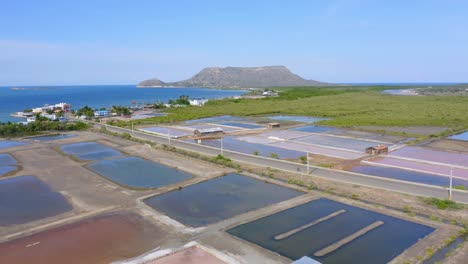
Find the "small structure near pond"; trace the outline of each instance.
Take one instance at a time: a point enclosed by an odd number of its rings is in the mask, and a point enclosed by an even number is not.
[[[224,134],[224,130],[222,128],[218,127],[213,127],[215,128],[198,129],[194,130],[194,136],[197,138],[205,138],[210,137],[221,136]]]
[[[388,153],[388,147],[384,145],[376,145],[378,146],[374,146],[366,148],[366,153],[372,155],[384,154]]]

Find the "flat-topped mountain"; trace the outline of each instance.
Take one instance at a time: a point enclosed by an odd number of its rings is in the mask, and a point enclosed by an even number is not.
[[[214,67],[206,68],[201,71],[190,79],[171,83],[165,83],[158,79],[151,79],[143,81],[138,84],[138,87],[184,87],[237,88],[256,88],[286,86],[317,86],[328,85],[327,83],[311,80],[307,80],[293,73],[287,68],[284,66],[267,66],[263,67],[224,67],[226,68]]]

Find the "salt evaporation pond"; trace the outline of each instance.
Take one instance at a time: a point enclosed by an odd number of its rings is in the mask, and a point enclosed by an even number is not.
[[[277,115],[275,116],[269,116],[268,118],[273,120],[280,121],[291,121],[303,123],[313,123],[325,120],[330,120],[330,118],[312,117],[307,116],[303,116],[283,115]]]
[[[203,123],[214,123],[226,121],[241,121],[246,119],[244,118],[231,116],[229,115],[225,115],[223,116],[219,116],[204,118],[196,119],[185,121],[186,124]]]
[[[14,166],[18,163],[17,162],[11,155],[4,153],[6,154],[0,154],[0,176],[2,176],[17,169],[17,166]]]
[[[447,177],[407,170],[402,169],[385,167],[373,166],[356,166],[351,169],[352,173],[353,172],[387,178],[420,183],[445,187],[449,187],[449,178]],[[468,180],[464,180],[456,178],[453,178],[453,186],[464,186],[468,188]]]
[[[423,172],[432,174],[436,174],[450,176],[451,170],[453,176],[463,178],[468,180],[468,169],[456,168],[451,168],[450,166],[444,165],[433,164],[425,162],[421,162],[410,160],[401,159],[389,157],[375,157],[364,162],[374,165],[392,167]]]
[[[167,238],[167,233],[137,214],[128,212],[115,212],[97,216],[38,233],[33,235],[6,242],[0,244],[0,263],[28,264],[32,263],[55,264],[107,263],[140,255],[160,245]]]
[[[164,136],[169,136],[173,138],[181,137],[190,135],[194,134],[191,131],[173,128],[155,126],[153,127],[141,128],[138,130],[145,132],[153,133]]]
[[[0,149],[12,148],[13,147],[21,146],[29,144],[30,143],[19,141],[1,140],[0,143]]]
[[[251,143],[236,139],[231,136],[227,136],[223,138],[223,149],[252,155],[252,154],[257,151],[259,156],[270,157],[272,152],[278,155],[280,159],[297,159],[302,156],[306,155],[305,151],[298,151],[290,149],[287,149],[269,145],[261,144]],[[202,140],[201,144],[217,148],[221,148],[221,141],[218,139],[214,140]]]
[[[195,227],[199,227],[211,224],[240,214],[258,209],[266,206],[302,195],[303,193],[298,191],[237,174],[232,173],[225,176],[210,180],[186,187],[180,190],[170,192],[148,198],[144,202],[154,209],[163,213],[185,225]]]
[[[228,230],[229,234],[236,236],[294,260],[307,256],[320,262],[326,264],[359,263],[387,263],[400,254],[406,249],[414,244],[420,239],[433,232],[433,228],[385,215],[322,198],[233,228]],[[383,221],[382,225],[368,232],[345,245],[322,256],[317,256],[316,253],[334,243],[377,221]],[[345,211],[326,220],[295,233],[283,239],[274,239],[279,235],[305,225],[341,210]]]
[[[468,141],[468,132],[464,132],[464,133],[453,135],[447,138],[455,140]]]
[[[226,126],[237,127],[247,129],[253,129],[262,128],[264,127],[259,125],[247,123],[233,122],[221,122],[217,124]]]
[[[28,138],[30,139],[42,141],[48,141],[64,139],[69,138],[76,137],[76,135],[74,134],[58,134],[54,135],[48,135],[32,137]]]
[[[1,203],[0,210],[0,226],[6,226],[20,224],[60,214],[72,209],[72,205],[59,193],[54,191],[42,181],[33,176],[19,176],[17,177],[0,180],[0,199]],[[0,261],[0,263],[14,263],[12,262],[4,262]]]
[[[343,149],[362,152],[363,154],[367,148],[373,146],[382,144],[383,145],[388,145],[387,143],[383,142],[368,141],[364,140],[337,137],[321,135],[311,135],[295,139],[294,141],[306,143],[311,144]]]
[[[158,163],[153,162],[137,157],[125,157],[100,161],[88,165],[87,167],[102,176],[116,183],[130,188],[145,189],[150,189],[172,184],[186,180],[192,177],[190,174]]]
[[[323,146],[307,144],[300,143],[292,141],[284,141],[280,142],[276,142],[269,145],[276,146],[282,148],[291,149],[299,151],[303,153],[309,153],[344,159],[349,159],[347,160],[355,159],[359,158],[363,156],[363,154],[355,151],[348,151],[339,149],[335,149]]]
[[[301,127],[298,127],[290,129],[290,130],[297,131],[307,132],[314,133],[323,133],[332,131],[336,130],[336,128],[323,126],[305,126]]]
[[[418,147],[405,147],[392,152],[391,151],[391,156],[406,158],[423,160],[441,163],[450,164],[468,167],[468,154],[464,153],[444,151]]]
[[[60,147],[61,151],[68,155],[73,155],[82,160],[96,160],[113,157],[119,156],[123,155],[120,152],[102,144],[94,142],[81,142],[77,143],[63,145]]]

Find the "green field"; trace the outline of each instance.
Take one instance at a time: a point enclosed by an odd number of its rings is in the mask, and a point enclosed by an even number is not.
[[[382,94],[381,91],[390,87],[301,87],[299,88],[274,88],[280,92],[281,96],[261,99],[231,99],[211,101],[202,107],[191,107],[167,109],[170,114],[168,116],[152,118],[135,122],[135,124],[151,124],[173,122],[205,117],[221,115],[249,116],[275,114],[281,114],[302,115],[320,117],[329,117],[333,119],[320,122],[320,124],[341,127],[374,126],[384,127],[396,126],[400,127],[415,126],[432,126],[445,127],[451,130],[460,130],[468,127],[468,97],[462,96],[406,96]]]

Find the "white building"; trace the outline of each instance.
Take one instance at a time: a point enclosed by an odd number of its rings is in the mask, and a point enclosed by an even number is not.
[[[189,101],[190,105],[195,106],[202,106],[207,102],[210,100],[206,99],[190,99]]]

